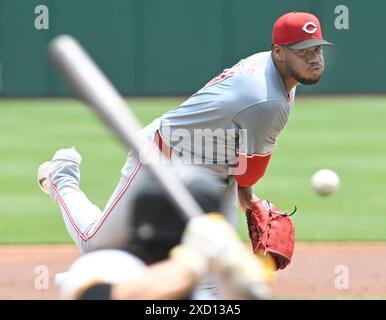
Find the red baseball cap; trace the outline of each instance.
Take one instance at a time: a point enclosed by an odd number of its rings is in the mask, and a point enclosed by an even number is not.
[[[319,45],[333,45],[322,38],[322,31],[319,20],[315,15],[304,12],[290,12],[279,17],[275,23],[273,29],[272,39],[273,43],[295,49],[303,49]]]

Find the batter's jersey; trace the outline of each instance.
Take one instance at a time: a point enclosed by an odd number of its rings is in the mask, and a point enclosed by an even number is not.
[[[169,146],[182,157],[193,163],[215,166],[225,175],[231,174],[229,169],[235,167],[237,156],[243,155],[248,163],[245,174],[241,173],[238,182],[243,186],[249,186],[256,182],[264,173],[271,154],[276,145],[277,139],[288,119],[295,96],[295,88],[287,95],[283,82],[269,51],[258,53],[242,60],[230,69],[225,69],[223,73],[208,83],[179,106],[169,111],[161,117],[160,126],[160,133],[165,144]]]

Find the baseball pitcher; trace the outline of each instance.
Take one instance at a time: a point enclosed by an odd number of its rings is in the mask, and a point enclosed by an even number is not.
[[[253,251],[270,255],[275,259],[277,269],[282,269],[290,263],[294,246],[294,227],[288,214],[281,211],[272,204],[253,195],[251,187],[261,179],[267,168],[278,138],[288,119],[294,103],[296,86],[300,84],[309,85],[317,83],[324,71],[323,47],[331,44],[323,39],[319,19],[312,14],[303,12],[290,12],[278,18],[273,27],[271,50],[255,54],[242,60],[213,79],[179,106],[171,110],[141,130],[141,134],[153,147],[166,156],[174,163],[203,166],[222,176],[215,187],[224,194],[225,199],[222,212],[232,224],[236,224],[237,199],[246,214]],[[79,188],[81,155],[74,149],[60,149],[54,156],[51,161],[43,164],[38,171],[39,185],[58,203],[68,231],[81,251],[86,252],[97,249],[119,247],[126,238],[123,220],[126,214],[130,191],[143,170],[142,162],[129,154],[121,172],[121,178],[105,208],[101,210],[89,201],[87,197]],[[214,285],[207,285],[207,291],[216,299],[218,292]]]

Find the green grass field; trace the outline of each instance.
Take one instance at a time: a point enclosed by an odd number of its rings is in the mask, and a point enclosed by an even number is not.
[[[291,210],[295,204],[299,208],[294,217],[298,239],[307,241],[342,240],[363,241],[386,240],[386,199],[385,195],[386,175],[386,131],[384,124],[386,117],[386,97],[299,97],[288,124],[280,137],[266,175],[255,188],[256,194],[273,202],[281,208]],[[83,156],[81,187],[93,202],[103,207],[119,179],[120,169],[126,158],[126,151],[88,108],[73,99],[1,99],[0,104],[0,191],[0,243],[57,243],[70,242],[58,208],[47,196],[41,193],[36,183],[36,169],[41,162],[49,160],[57,149],[74,145]],[[144,125],[181,102],[182,98],[148,99],[128,99],[137,115]],[[341,176],[341,186],[336,194],[325,198],[315,196],[310,187],[310,177],[319,168],[331,168]],[[246,237],[244,220],[240,214],[240,232]]]

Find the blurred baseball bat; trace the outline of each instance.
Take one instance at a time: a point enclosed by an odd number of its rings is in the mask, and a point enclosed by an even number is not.
[[[172,200],[180,210],[179,211],[188,219],[203,214],[203,211],[192,196],[186,189],[182,183],[170,172],[167,167],[159,165],[160,155],[153,148],[144,145],[145,141],[139,137],[138,132],[141,128],[140,124],[122,97],[92,59],[81,46],[73,37],[66,35],[57,36],[50,44],[49,49],[49,56],[54,65],[80,97],[96,111],[101,118],[113,131],[128,148],[133,150],[136,155],[143,162],[148,164],[147,168],[158,181]]]

